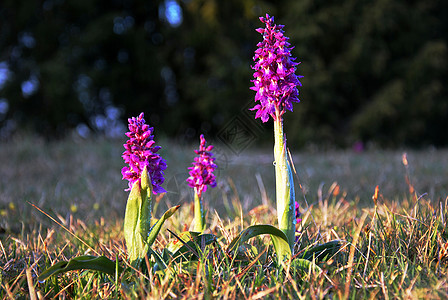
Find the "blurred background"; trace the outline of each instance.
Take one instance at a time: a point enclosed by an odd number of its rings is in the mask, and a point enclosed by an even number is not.
[[[174,0],[2,0],[0,6],[0,139],[7,139],[17,132],[30,132],[53,140],[74,134],[83,137],[101,135],[124,138],[127,118],[144,112],[148,123],[156,128],[155,135],[185,141],[197,142],[200,132],[233,145],[235,153],[245,147],[234,138],[244,142],[248,137],[259,143],[272,144],[271,122],[254,121],[248,109],[253,106],[254,92],[250,90],[252,75],[253,53],[261,37],[255,30],[263,24],[257,18],[268,13],[275,16],[276,23],[285,25],[284,30],[294,48],[292,52],[301,63],[296,74],[304,75],[300,92],[301,103],[295,105],[294,112],[286,114],[285,128],[290,146],[296,150],[311,145],[362,148],[370,144],[386,147],[400,147],[447,146],[448,110],[448,0],[340,0],[336,1]]]

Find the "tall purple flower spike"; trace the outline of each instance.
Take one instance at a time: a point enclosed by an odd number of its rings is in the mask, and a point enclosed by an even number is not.
[[[294,62],[295,58],[291,56],[291,51],[294,47],[290,47],[289,38],[284,36],[283,25],[278,25],[274,24],[274,18],[266,14],[266,18],[260,17],[260,20],[267,26],[264,28],[259,28],[255,30],[263,35],[263,41],[258,43],[253,60],[257,63],[251,68],[255,70],[252,90],[256,91],[255,102],[260,102],[250,110],[257,110],[255,118],[261,118],[262,122],[267,122],[270,116],[276,121],[276,109],[278,110],[280,118],[286,110],[293,111],[292,102],[299,103],[297,86],[301,86],[299,79],[304,76],[295,76],[296,67],[299,63]]]
[[[125,150],[122,156],[125,162],[129,165],[122,168],[123,179],[127,179],[129,182],[129,188],[125,190],[127,191],[131,190],[133,185],[136,181],[140,181],[141,175],[146,165],[148,172],[153,188],[153,192],[154,194],[166,192],[160,185],[164,182],[164,174],[163,172],[166,168],[166,162],[159,154],[155,153],[162,148],[159,146],[154,146],[155,142],[154,142],[152,133],[154,128],[146,124],[145,125],[144,115],[142,112],[139,116],[128,119],[128,127],[130,131],[126,133],[129,138],[124,146]]]
[[[214,162],[215,160],[212,153],[213,145],[206,146],[206,141],[203,134],[200,137],[200,146],[198,150],[194,150],[198,156],[194,158],[193,166],[188,168],[190,176],[187,180],[189,186],[194,188],[200,199],[202,192],[207,190],[207,185],[209,185],[213,188],[216,187],[216,181],[215,176],[213,173],[217,166]]]

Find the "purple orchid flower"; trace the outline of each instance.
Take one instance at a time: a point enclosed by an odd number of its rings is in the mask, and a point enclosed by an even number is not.
[[[291,51],[294,47],[290,47],[289,38],[284,36],[283,25],[278,25],[274,24],[274,18],[266,14],[266,18],[260,17],[260,20],[267,26],[264,28],[259,28],[255,30],[263,35],[263,41],[258,43],[253,60],[257,63],[251,68],[255,70],[252,90],[256,91],[255,101],[260,103],[254,106],[251,110],[257,110],[255,118],[261,118],[262,122],[267,122],[270,115],[275,122],[278,113],[279,118],[284,114],[286,110],[293,111],[292,103],[299,103],[297,86],[301,86],[299,79],[304,76],[295,76],[296,67],[299,63],[294,62],[295,58],[291,56]]]
[[[153,192],[154,194],[166,192],[161,186],[164,181],[164,174],[163,172],[166,168],[166,162],[159,154],[155,153],[162,148],[159,146],[154,146],[153,133],[154,128],[146,124],[145,125],[144,115],[142,112],[139,116],[128,119],[128,127],[130,131],[126,133],[129,138],[124,145],[125,150],[122,156],[125,162],[129,165],[122,168],[123,179],[127,179],[129,182],[129,188],[125,190],[127,191],[131,190],[133,185],[136,181],[140,181],[141,175],[146,165],[153,188]]]
[[[189,186],[195,189],[195,191],[201,199],[202,192],[206,191],[208,185],[210,185],[212,188],[216,186],[216,181],[215,176],[213,172],[216,168],[215,159],[212,152],[213,147],[212,145],[206,146],[206,141],[203,134],[200,137],[200,146],[198,150],[195,150],[195,152],[198,156],[194,158],[193,166],[188,168],[190,176],[187,180]]]

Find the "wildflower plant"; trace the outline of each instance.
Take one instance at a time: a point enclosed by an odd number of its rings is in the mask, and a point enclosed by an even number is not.
[[[136,268],[148,252],[150,247],[154,242],[156,237],[159,232],[164,221],[172,215],[177,210],[179,206],[174,207],[166,211],[164,215],[155,224],[151,224],[152,204],[152,195],[166,191],[160,186],[164,182],[163,171],[167,168],[165,160],[156,152],[162,147],[158,146],[154,146],[153,128],[145,124],[143,112],[136,118],[132,118],[128,119],[130,131],[126,135],[130,138],[124,145],[125,151],[122,156],[127,165],[122,170],[123,179],[129,180],[129,188],[126,190],[131,190],[127,203],[124,222],[124,232],[128,253],[129,259]]]
[[[165,192],[161,185],[164,181],[164,171],[167,167],[164,159],[157,152],[162,147],[154,145],[153,128],[146,124],[142,112],[138,117],[128,119],[129,132],[125,133],[129,139],[124,145],[125,150],[122,156],[127,165],[121,171],[123,178],[129,181],[126,191],[130,191],[126,207],[124,222],[124,233],[128,254],[128,258],[133,268],[140,268],[144,257],[148,254],[158,256],[150,247],[154,242],[165,220],[172,216],[179,206],[171,207],[157,221],[152,218],[152,195]],[[103,256],[83,255],[67,261],[60,261],[46,270],[38,277],[39,281],[45,281],[48,277],[73,270],[85,269],[94,270],[106,273],[117,278],[119,273],[123,271],[122,267],[118,265],[118,261],[113,261]]]
[[[256,91],[255,99],[256,105],[250,109],[256,111],[255,118],[259,118],[266,123],[271,117],[274,122],[274,159],[276,182],[276,198],[279,228],[269,225],[257,225],[251,226],[242,232],[230,245],[234,248],[248,238],[262,234],[270,234],[275,249],[277,253],[279,263],[292,257],[294,248],[296,223],[296,206],[292,171],[286,153],[286,139],[283,132],[283,115],[287,110],[292,111],[292,103],[299,102],[297,86],[301,85],[299,80],[300,76],[295,75],[297,63],[293,62],[296,59],[292,57],[290,44],[282,29],[283,25],[274,24],[274,18],[266,14],[266,17],[259,17],[260,21],[265,24],[265,28],[258,28],[256,31],[263,35],[263,40],[259,42],[253,58],[255,63],[252,67],[254,74],[252,90]]]
[[[293,177],[290,164],[287,158],[286,138],[283,132],[283,115],[287,110],[293,111],[292,104],[299,102],[297,87],[302,85],[298,79],[302,77],[295,74],[297,64],[291,53],[292,48],[288,41],[289,37],[284,36],[283,25],[274,24],[274,18],[266,14],[266,17],[260,17],[261,22],[265,24],[265,28],[256,29],[263,36],[263,40],[257,44],[257,48],[254,57],[255,65],[251,67],[255,70],[252,90],[256,91],[255,99],[256,105],[250,110],[256,110],[255,118],[261,118],[262,122],[266,122],[272,117],[274,124],[274,160],[276,180],[276,198],[279,229],[286,235],[291,251],[293,251],[295,236],[296,213]]]
[[[255,30],[263,36],[263,40],[257,44],[254,57],[255,64],[251,67],[254,71],[252,82],[254,86],[250,88],[256,92],[255,99],[256,104],[251,110],[256,111],[255,118],[260,118],[262,122],[267,122],[271,117],[274,123],[274,159],[276,183],[276,197],[278,228],[271,225],[252,225],[241,232],[231,243],[228,250],[236,249],[248,239],[261,234],[269,234],[276,252],[279,266],[286,260],[291,261],[294,255],[294,245],[296,241],[296,223],[301,221],[298,209],[300,205],[295,200],[294,184],[291,164],[287,155],[286,137],[283,131],[283,116],[285,112],[293,110],[293,104],[300,101],[298,97],[299,93],[298,88],[301,84],[300,80],[303,76],[295,75],[297,64],[290,51],[294,48],[288,43],[289,38],[284,35],[283,25],[274,24],[274,17],[267,15],[259,18],[266,27]],[[296,266],[303,269],[310,267],[310,260],[317,256],[321,257],[338,250],[340,244],[338,240],[315,247],[309,247],[302,256],[295,260]]]
[[[203,232],[205,228],[205,214],[202,201],[202,193],[206,191],[207,186],[216,187],[216,179],[213,173],[217,166],[214,162],[215,160],[212,152],[213,148],[212,144],[208,146],[203,134],[200,135],[200,144],[199,149],[194,151],[198,155],[194,159],[193,166],[189,168],[190,172],[187,181],[188,185],[194,189],[194,231],[199,232]]]

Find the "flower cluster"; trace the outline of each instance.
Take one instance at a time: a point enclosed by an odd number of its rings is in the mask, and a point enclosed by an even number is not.
[[[215,188],[216,184],[215,176],[213,173],[217,166],[214,162],[215,158],[213,156],[212,152],[213,147],[212,145],[206,146],[206,141],[203,134],[200,137],[200,145],[199,150],[195,150],[195,152],[198,156],[194,158],[193,167],[189,167],[190,173],[189,171],[190,176],[187,180],[189,186],[195,189],[195,191],[198,195],[200,199],[203,191],[206,191],[208,185]]]
[[[284,114],[286,109],[292,111],[292,102],[299,102],[297,86],[301,86],[299,79],[304,76],[295,76],[296,67],[299,63],[294,62],[295,58],[291,57],[291,51],[293,48],[288,41],[288,37],[284,36],[283,25],[278,25],[274,24],[274,18],[267,14],[266,18],[260,17],[260,20],[267,26],[264,28],[258,28],[257,31],[263,35],[263,41],[258,43],[253,60],[257,63],[251,68],[255,70],[252,90],[256,91],[255,101],[261,102],[255,106],[250,110],[257,110],[255,118],[261,118],[262,122],[267,122],[270,116],[276,121],[276,109],[280,118]]]
[[[145,124],[144,115],[142,112],[139,116],[128,119],[128,127],[130,131],[126,133],[129,138],[124,146],[125,150],[122,156],[124,160],[129,166],[124,167],[122,170],[123,179],[127,179],[129,182],[129,188],[125,190],[127,191],[131,190],[133,185],[136,181],[140,181],[141,175],[146,165],[153,188],[153,194],[160,193],[166,191],[160,186],[164,181],[164,174],[163,172],[166,168],[166,162],[160,155],[156,153],[162,147],[154,145],[153,127]]]

